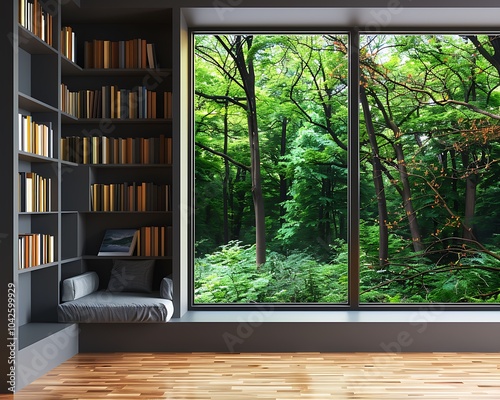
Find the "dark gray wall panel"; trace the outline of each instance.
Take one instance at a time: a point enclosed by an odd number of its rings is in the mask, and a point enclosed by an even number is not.
[[[388,322],[330,323],[325,322],[303,323],[286,322],[246,323],[217,322],[213,323],[196,323],[170,322],[165,324],[80,324],[80,352],[138,351],[151,352],[295,352],[427,352],[433,351],[496,352],[500,351],[500,323],[487,323],[437,322],[426,324]]]

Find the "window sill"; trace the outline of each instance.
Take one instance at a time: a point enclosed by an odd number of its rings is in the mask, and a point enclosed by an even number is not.
[[[201,311],[193,310],[186,312],[181,318],[173,318],[170,322],[191,323],[229,323],[251,321],[258,321],[262,323],[385,323],[407,323],[416,324],[424,322],[455,323],[500,323],[500,311],[454,311],[437,309],[432,310],[378,311],[284,311],[262,310],[236,311]]]

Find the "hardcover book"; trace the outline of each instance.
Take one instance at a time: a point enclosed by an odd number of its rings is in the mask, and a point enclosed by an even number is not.
[[[98,255],[99,256],[131,256],[135,249],[138,233],[138,229],[114,229],[110,230],[106,230]]]

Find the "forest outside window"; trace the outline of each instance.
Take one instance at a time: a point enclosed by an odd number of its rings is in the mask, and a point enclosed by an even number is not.
[[[195,107],[195,258],[193,270],[193,305],[268,303],[348,305],[349,276],[359,274],[359,304],[500,303],[500,165],[500,37],[495,35],[421,34],[360,34],[359,58],[359,165],[348,165],[349,110],[358,105],[348,103],[349,34],[194,34]],[[359,261],[349,267],[349,222],[359,224]],[[348,198],[360,193],[359,221],[350,221]],[[360,172],[359,187],[348,187],[348,171]]]

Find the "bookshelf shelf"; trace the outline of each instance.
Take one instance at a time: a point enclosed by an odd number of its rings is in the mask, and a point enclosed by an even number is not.
[[[65,76],[78,75],[82,74],[83,70],[83,68],[65,56],[61,54],[61,65],[62,75]]]
[[[43,163],[56,163],[59,161],[56,159],[39,155],[32,153],[22,151],[18,151],[19,160],[30,162]]]
[[[170,260],[173,258],[170,256],[106,256],[88,255],[84,255],[81,259],[88,260],[110,260],[115,259],[136,260],[152,260],[150,259],[159,260]]]
[[[69,60],[68,58],[66,64],[73,64],[63,69],[63,76],[92,77],[118,76],[123,77],[123,76],[138,77],[155,77],[165,79],[171,75],[171,69],[133,68],[82,68]]]
[[[152,215],[161,214],[159,215],[164,215],[166,216],[171,214],[173,212],[169,211],[80,211],[80,214],[91,215],[121,215],[121,214],[125,215],[129,214],[134,215],[140,214],[143,215],[147,214]]]
[[[64,112],[65,116],[72,117],[69,119],[65,119],[61,122],[64,124],[103,125],[103,124],[110,125],[108,124],[118,125],[122,124],[125,125],[132,124],[157,125],[166,124],[170,125],[172,123],[172,119],[156,118],[158,119],[150,119],[146,118],[142,119],[125,119],[107,118],[87,119],[77,118],[65,113]]]
[[[80,261],[81,259],[82,261],[82,257],[68,257],[70,258],[65,258],[61,260],[61,264],[68,264]]]
[[[73,124],[78,123],[78,118],[71,115],[62,111],[60,112],[61,116],[61,123],[64,124]]]
[[[70,162],[72,161],[63,160],[59,160],[62,166],[69,167],[69,168],[74,167],[78,167],[79,165],[78,163]]]
[[[131,168],[135,169],[139,168],[140,169],[171,169],[173,165],[169,164],[76,164],[82,167],[94,168],[97,169],[120,168],[127,169]]]
[[[18,33],[19,47],[24,50],[33,55],[38,55],[42,54],[47,55],[56,55],[58,54],[57,50],[32,33],[32,32],[23,27],[22,25],[18,24]]]
[[[48,211],[44,212],[19,212],[18,214],[20,217],[25,216],[25,217],[34,216],[43,216],[54,215],[58,215],[58,212],[56,211]]]
[[[19,108],[32,112],[39,112],[44,113],[49,112],[53,112],[57,113],[58,112],[57,108],[56,108],[37,99],[25,94],[19,92],[18,96],[18,100]]]
[[[77,215],[80,213],[77,211],[68,210],[64,210],[60,212],[62,216],[71,215]]]
[[[18,269],[18,273],[20,274],[29,273],[47,268],[56,267],[58,266],[58,262],[56,260],[55,262],[43,264],[40,265],[27,268]]]

